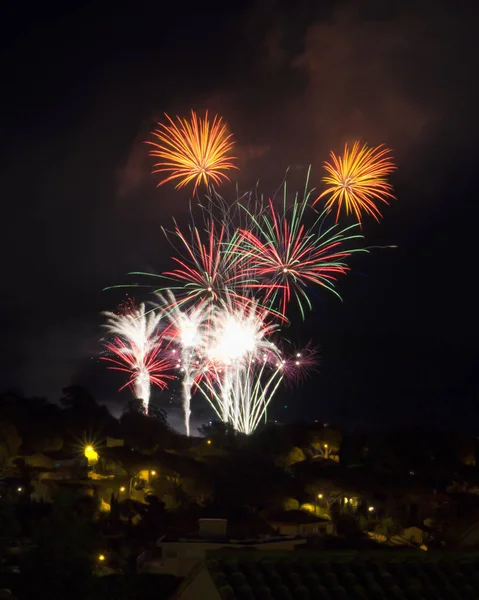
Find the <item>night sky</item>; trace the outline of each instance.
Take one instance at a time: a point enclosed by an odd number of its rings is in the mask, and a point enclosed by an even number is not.
[[[235,135],[241,170],[235,177],[244,191],[259,181],[265,195],[276,189],[290,164],[293,183],[302,184],[308,164],[312,164],[312,183],[320,188],[321,166],[331,149],[340,151],[345,141],[359,139],[372,144],[384,143],[393,149],[399,169],[392,179],[398,200],[384,210],[383,223],[365,222],[368,246],[398,244],[398,249],[375,250],[354,260],[352,273],[338,283],[343,302],[312,289],[314,308],[304,325],[297,320],[287,334],[299,343],[312,337],[322,353],[320,368],[300,389],[289,388],[272,407],[271,415],[280,420],[299,418],[317,419],[349,428],[424,422],[457,428],[478,429],[477,210],[477,8],[473,2],[305,2],[169,3],[137,0],[99,8],[99,2],[63,3],[63,12],[43,4],[29,8],[13,2],[1,8],[1,212],[0,391],[11,389],[57,401],[64,386],[78,382],[118,412],[130,393],[116,394],[121,380],[98,363],[101,311],[115,308],[125,292],[102,291],[106,286],[133,281],[126,274],[133,270],[160,271],[169,264],[170,250],[160,229],[188,216],[188,195],[165,185],[158,190],[144,142],[162,113],[185,114],[192,108],[222,113]],[[173,425],[180,412],[164,393],[155,400],[169,410]],[[194,425],[210,418],[204,406],[193,418]],[[234,197],[234,183],[221,191]]]

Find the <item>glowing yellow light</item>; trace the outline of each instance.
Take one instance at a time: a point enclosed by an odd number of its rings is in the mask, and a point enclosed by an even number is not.
[[[98,560],[101,562],[103,562],[105,560],[105,556],[102,554],[101,554],[98,556]]]
[[[120,487],[120,492],[125,492],[125,489],[127,489],[123,486]]]
[[[154,470],[152,470],[151,473],[151,475],[155,476],[156,475],[156,471]]]
[[[324,447],[327,448],[328,448],[328,444],[324,444]]]
[[[369,506],[368,509],[369,512],[372,512],[376,509],[372,506]]]
[[[207,444],[210,445],[211,445],[212,441],[211,443],[211,440],[207,440]]]
[[[84,451],[84,455],[87,459],[89,465],[93,465],[97,463],[98,461],[99,456],[92,445],[87,445],[89,446],[86,446]]]
[[[22,487],[18,487],[17,490],[18,492],[22,492]]]
[[[317,497],[319,498],[317,499],[322,499],[323,498],[323,494],[319,493]]]

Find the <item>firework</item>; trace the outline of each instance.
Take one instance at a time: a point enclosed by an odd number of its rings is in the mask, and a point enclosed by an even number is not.
[[[134,299],[127,294],[125,294],[125,299],[118,305],[117,309],[116,314],[124,316],[125,315],[130,314],[135,311],[137,307]]]
[[[248,281],[244,280],[241,265],[243,258],[239,249],[240,237],[236,231],[228,235],[225,226],[216,224],[211,217],[202,233],[197,227],[190,227],[190,242],[177,227],[175,233],[181,244],[180,258],[172,257],[177,266],[173,271],[162,273],[166,277],[181,284],[179,288],[173,289],[181,290],[183,297],[197,301],[226,299],[237,295],[235,288],[242,288],[248,285]],[[202,240],[206,235],[206,243]]]
[[[153,147],[149,155],[158,158],[160,162],[155,163],[153,173],[168,173],[169,175],[160,181],[159,186],[173,180],[177,180],[176,190],[194,181],[193,194],[201,183],[208,187],[212,183],[218,185],[224,180],[229,180],[227,171],[238,168],[233,162],[237,159],[230,154],[234,144],[232,135],[228,133],[226,125],[221,117],[215,116],[211,122],[208,116],[208,111],[202,119],[192,109],[190,118],[184,118],[176,117],[176,122],[165,113],[168,124],[160,123],[153,133],[157,141],[146,142]]]
[[[348,269],[345,260],[354,250],[345,250],[345,243],[363,236],[352,234],[357,224],[341,229],[336,225],[324,227],[326,212],[313,218],[312,224],[308,225],[306,212],[309,208],[308,202],[311,192],[307,192],[301,201],[296,193],[291,209],[287,209],[287,191],[285,183],[283,190],[283,210],[277,210],[271,199],[264,211],[259,216],[249,213],[254,229],[241,230],[245,254],[248,258],[248,268],[251,277],[259,282],[253,287],[263,289],[264,297],[263,302],[268,306],[278,305],[279,314],[285,315],[287,307],[291,300],[295,300],[304,319],[306,306],[312,308],[307,292],[308,285],[316,284],[338,295],[335,289],[334,284],[338,276],[346,273]]]
[[[170,360],[161,355],[162,344],[160,336],[156,333],[158,324],[161,316],[151,311],[146,313],[145,305],[141,304],[138,308],[128,313],[117,314],[109,312],[103,314],[108,318],[105,327],[109,333],[114,335],[113,340],[104,344],[106,351],[112,355],[101,358],[111,363],[110,369],[123,371],[130,374],[128,381],[120,388],[121,390],[128,386],[132,387],[135,397],[142,400],[145,412],[147,414],[152,384],[162,388],[166,387],[168,380],[174,378],[168,372],[172,365]]]
[[[215,363],[223,366],[236,365],[245,359],[264,357],[268,357],[272,354],[277,355],[277,347],[267,338],[278,329],[277,324],[268,323],[269,312],[258,305],[256,301],[250,300],[239,306],[233,306],[231,302],[226,302],[215,309],[213,313],[208,351],[209,359]]]
[[[277,361],[276,366],[281,369],[286,382],[297,383],[307,377],[309,373],[317,367],[318,363],[318,349],[309,342],[305,347],[287,352],[281,352],[281,358]]]
[[[328,186],[321,195],[315,200],[314,204],[324,197],[328,197],[324,207],[329,211],[336,205],[336,221],[337,223],[343,206],[346,214],[354,213],[359,223],[363,213],[368,214],[378,221],[382,215],[376,203],[380,202],[388,204],[388,199],[394,199],[392,192],[392,187],[386,179],[396,168],[391,156],[391,151],[382,145],[370,148],[366,145],[360,146],[360,142],[355,142],[351,150],[346,143],[342,157],[330,152],[331,161],[324,164],[327,174],[322,181]]]
[[[209,313],[208,304],[204,303],[184,311],[170,290],[166,297],[159,295],[160,305],[169,324],[163,335],[172,343],[171,356],[183,377],[182,388],[184,419],[186,435],[190,436],[190,424],[192,391],[193,385],[201,379],[206,369],[204,358],[207,341],[207,322]]]
[[[230,422],[235,430],[249,435],[254,432],[266,412],[267,408],[279,386],[282,380],[282,369],[277,367],[271,370],[266,362],[259,362],[250,357],[242,368],[235,371],[232,379],[225,378],[220,372],[216,378],[217,384],[211,384],[210,380],[204,380],[200,388],[221,420]]]
[[[230,422],[235,429],[243,431],[251,426],[251,403],[255,399],[247,400],[249,392],[255,393],[257,399],[269,390],[269,384],[264,390],[261,386],[264,370],[279,360],[279,352],[275,344],[268,338],[277,329],[277,325],[266,323],[269,313],[258,306],[255,301],[245,302],[241,307],[232,308],[231,304],[224,303],[221,307],[214,307],[207,351],[209,362],[208,370],[213,376],[205,379],[201,389],[223,421]],[[274,371],[280,373],[280,369],[275,367]],[[243,424],[249,422],[249,427]],[[260,394],[262,388],[264,393]]]

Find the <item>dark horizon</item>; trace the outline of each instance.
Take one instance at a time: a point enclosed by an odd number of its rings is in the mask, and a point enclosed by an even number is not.
[[[320,347],[321,366],[303,385],[283,391],[268,412],[277,420],[316,419],[352,429],[425,421],[464,431],[475,431],[478,420],[477,347],[478,324],[472,278],[475,266],[475,168],[479,151],[474,129],[476,102],[475,6],[459,10],[425,0],[415,3],[373,3],[360,11],[345,1],[319,8],[306,0],[292,7],[285,2],[271,0],[177,12],[144,1],[101,16],[92,2],[78,3],[74,9],[32,9],[27,15],[13,5],[4,9],[4,31],[1,40],[5,106],[2,112],[3,276],[0,392],[13,388],[57,402],[64,386],[84,384],[99,401],[120,407],[129,400],[129,392],[116,393],[122,380],[99,365],[101,311],[115,309],[125,291],[103,292],[104,287],[130,281],[126,273],[135,270],[160,270],[169,263],[170,249],[160,229],[188,216],[188,196],[167,185],[158,189],[144,142],[162,113],[186,114],[191,108],[221,113],[235,135],[242,169],[235,177],[243,190],[259,184],[266,195],[275,192],[289,164],[296,183],[312,164],[312,185],[321,187],[322,164],[331,150],[340,150],[345,141],[358,138],[371,144],[385,143],[392,148],[399,168],[392,178],[398,200],[385,207],[381,224],[365,219],[366,246],[398,245],[396,249],[375,249],[354,259],[352,272],[337,283],[344,302],[318,289],[310,290],[314,308],[303,323],[296,318],[287,334],[296,342],[312,341]],[[169,394],[155,395],[161,406],[171,409]],[[226,195],[234,191],[234,182],[220,190]],[[179,408],[173,408],[172,421],[179,419]]]

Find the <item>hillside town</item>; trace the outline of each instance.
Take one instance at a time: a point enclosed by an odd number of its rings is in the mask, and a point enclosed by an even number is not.
[[[477,439],[419,428],[369,433],[345,434],[333,426],[320,423],[267,423],[250,436],[243,436],[214,421],[203,427],[196,437],[187,438],[168,427],[164,412],[156,409],[146,418],[139,402],[131,402],[118,421],[82,387],[66,388],[60,405],[9,393],[0,398],[0,460],[1,578],[12,584],[1,586],[13,590],[24,575],[34,570],[37,584],[41,586],[40,564],[50,572],[65,563],[65,569],[86,570],[81,585],[132,578],[144,581],[160,577],[169,593],[191,579],[215,552],[244,552],[330,555],[342,551],[379,554],[395,552],[420,555],[449,552],[471,552],[479,547],[479,470],[476,466]],[[40,546],[43,555],[32,560]],[[45,551],[46,540],[51,550]]]

